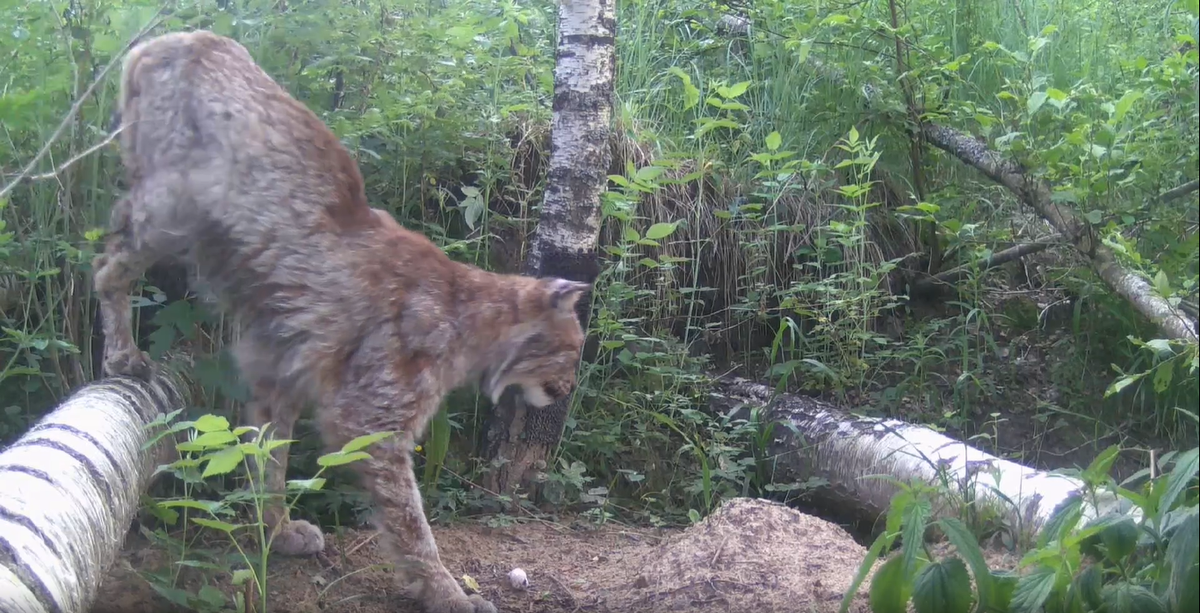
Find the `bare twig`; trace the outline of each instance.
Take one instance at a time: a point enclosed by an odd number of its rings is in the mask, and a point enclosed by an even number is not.
[[[35,167],[49,151],[52,145],[59,139],[66,128],[72,121],[87,100],[99,85],[104,82],[106,76],[111,69],[121,61],[130,48],[140,41],[143,37],[160,23],[162,19],[162,8],[153,19],[118,52],[100,72],[92,83],[75,102],[67,114],[39,151],[21,171],[18,175],[0,190],[0,199],[4,198],[21,182],[32,179],[30,175]]]
[[[124,124],[102,141],[95,145],[78,154],[56,169],[49,172],[35,175],[25,176],[24,181],[34,181],[51,179],[56,177],[79,161],[106,146],[115,140],[124,129]]]

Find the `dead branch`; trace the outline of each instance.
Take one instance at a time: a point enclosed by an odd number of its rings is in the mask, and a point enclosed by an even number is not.
[[[1019,164],[990,149],[986,144],[954,129],[926,122],[921,128],[929,142],[983,173],[993,180],[1009,189],[1073,244],[1080,253],[1089,259],[1098,276],[1118,294],[1131,303],[1137,311],[1155,323],[1171,338],[1195,342],[1197,338],[1197,324],[1156,292],[1145,279],[1124,267],[1110,248],[1098,240],[1091,226],[1077,216],[1071,208],[1051,201],[1052,189],[1046,181],[1027,175]]]
[[[117,54],[116,53],[100,72],[92,83],[75,102],[64,118],[39,151],[13,179],[0,190],[0,199],[4,198],[19,184],[25,181],[44,176],[30,177],[33,170],[59,138],[98,86],[103,83],[108,72],[123,59],[128,50],[160,23],[162,19],[162,8]]]
[[[1090,261],[1095,271],[1109,287],[1132,304],[1136,310],[1155,323],[1171,338],[1194,342],[1198,341],[1197,324],[1164,298],[1157,295],[1145,279],[1121,265],[1112,250],[1097,239],[1091,226],[1077,216],[1070,207],[1053,202],[1051,186],[1043,180],[1027,175],[1019,164],[990,149],[987,144],[949,127],[923,122],[921,131],[930,143],[980,171],[996,182],[1008,188],[1024,203],[1033,209]],[[844,72],[810,55],[807,64],[829,80],[845,85],[849,82]],[[877,99],[881,89],[866,83],[860,90],[869,103]],[[1196,188],[1189,184],[1163,194],[1160,198],[1181,196]]]
[[[1056,235],[1054,237],[1014,246],[992,254],[977,261],[956,267],[933,276],[922,278],[912,285],[912,294],[926,294],[932,292],[936,286],[952,285],[956,283],[972,271],[984,271],[1044,250],[1058,243],[1062,238]]]
[[[1159,195],[1157,199],[1161,203],[1165,203],[1187,195],[1197,191],[1200,187],[1200,180],[1195,180],[1167,191]]]

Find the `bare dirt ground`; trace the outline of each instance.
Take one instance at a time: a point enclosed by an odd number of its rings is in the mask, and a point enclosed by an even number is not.
[[[433,527],[443,561],[454,576],[470,575],[478,584],[480,591],[504,613],[625,612],[792,613],[836,611],[866,551],[841,527],[772,502],[733,498],[700,523],[680,531],[526,521],[498,529],[469,523]],[[325,555],[304,559],[276,557],[271,560],[268,584],[270,611],[281,613],[420,613],[420,609],[403,597],[386,566],[389,562],[374,531],[350,531],[328,538]],[[159,552],[132,542],[107,581],[91,613],[173,613],[178,610],[161,599],[135,571],[159,568],[169,560]],[[527,572],[529,589],[513,589],[507,576],[514,567]],[[863,588],[850,610],[865,613],[868,609]],[[234,589],[224,575],[217,584],[227,594]],[[186,583],[198,585],[195,576]]]

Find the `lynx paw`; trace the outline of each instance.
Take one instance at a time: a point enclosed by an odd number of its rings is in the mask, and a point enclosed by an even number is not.
[[[147,354],[133,347],[126,349],[118,350],[104,357],[104,370],[107,376],[117,376],[121,375],[130,376],[146,381],[150,381],[153,370],[153,363]]]
[[[473,594],[464,598],[463,597],[448,599],[442,602],[437,606],[431,608],[430,613],[498,613],[497,608],[491,603],[478,594]]]
[[[271,544],[271,551],[286,556],[311,556],[324,551],[325,547],[324,537],[320,528],[309,522],[302,520],[293,520],[286,523],[275,536]]]

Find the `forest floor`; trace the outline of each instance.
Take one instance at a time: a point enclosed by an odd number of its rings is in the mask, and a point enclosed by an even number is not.
[[[730,500],[704,520],[684,530],[637,528],[613,524],[525,522],[497,528],[465,523],[433,527],[444,565],[458,578],[469,575],[479,585],[479,591],[504,613],[631,612],[792,613],[837,611],[866,550],[839,526],[773,502],[743,498]],[[281,613],[421,613],[420,608],[403,597],[387,568],[389,560],[375,531],[348,531],[328,537],[325,554],[310,558],[271,558],[268,585],[270,611]],[[136,571],[152,571],[170,563],[163,553],[131,539],[91,613],[172,613],[179,610],[162,599]],[[513,568],[524,569],[530,583],[528,589],[513,589],[507,576]],[[850,610],[867,612],[867,580]],[[198,572],[183,573],[184,583],[194,594],[201,584]],[[216,585],[227,595],[233,593],[228,574],[217,578]]]

